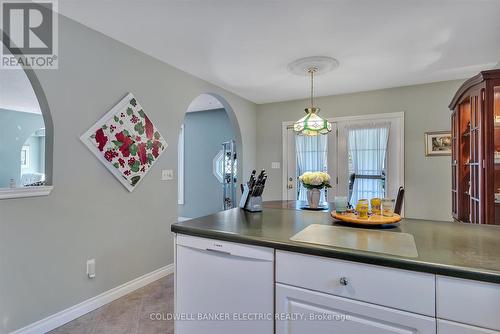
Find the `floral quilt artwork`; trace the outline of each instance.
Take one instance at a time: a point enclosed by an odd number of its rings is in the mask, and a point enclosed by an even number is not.
[[[130,93],[121,101],[80,138],[96,156],[118,179],[130,192],[134,190],[168,145],[135,98]]]

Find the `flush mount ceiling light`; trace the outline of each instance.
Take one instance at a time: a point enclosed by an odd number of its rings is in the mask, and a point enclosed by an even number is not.
[[[288,66],[288,70],[293,74],[310,76],[311,87],[310,96],[310,107],[305,108],[306,116],[294,123],[294,131],[300,135],[314,136],[329,133],[332,129],[331,123],[317,115],[321,109],[314,106],[314,75],[322,74],[333,70],[337,68],[339,64],[336,59],[329,57],[307,57],[295,61]]]

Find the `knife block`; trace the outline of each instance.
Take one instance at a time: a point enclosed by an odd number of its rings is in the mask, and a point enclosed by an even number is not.
[[[245,205],[243,209],[250,212],[261,212],[262,210],[262,198],[261,196],[257,196],[253,197],[251,196],[248,200],[246,205]]]
[[[253,212],[261,212],[262,210],[262,196],[251,196],[250,193],[248,185],[244,184],[243,187],[243,193],[240,200],[240,208],[241,208],[246,211]]]

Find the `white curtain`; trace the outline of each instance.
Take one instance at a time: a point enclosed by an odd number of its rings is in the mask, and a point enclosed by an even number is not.
[[[295,135],[297,163],[297,176],[299,176],[305,172],[327,171],[327,135],[309,136],[299,135]],[[298,180],[298,200],[307,200],[306,190]],[[322,201],[326,201],[326,193],[323,188],[321,196]]]
[[[390,125],[388,122],[366,124],[354,125],[348,127],[348,150],[351,160],[351,167],[350,173],[354,172],[356,176],[354,182],[350,204],[355,205],[359,199],[370,199],[376,197],[380,198],[385,197],[385,182],[382,178],[388,179],[385,173],[385,168]]]

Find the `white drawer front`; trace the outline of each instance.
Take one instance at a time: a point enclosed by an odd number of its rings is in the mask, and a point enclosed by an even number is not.
[[[437,330],[438,334],[500,334],[500,332],[495,331],[481,328],[443,320],[438,320]]]
[[[450,320],[496,330],[500,331],[500,284],[487,283],[475,281],[439,276],[437,276],[437,317],[443,319]]]
[[[370,304],[345,298],[285,285],[276,284],[276,310],[278,315],[285,315],[289,317],[276,321],[276,334],[331,334],[336,333],[345,334],[436,334],[435,318],[414,314],[377,305]]]
[[[435,317],[435,279],[434,275],[370,265],[288,252],[276,251],[276,281],[282,283],[354,299]],[[345,277],[344,285],[340,282]]]

